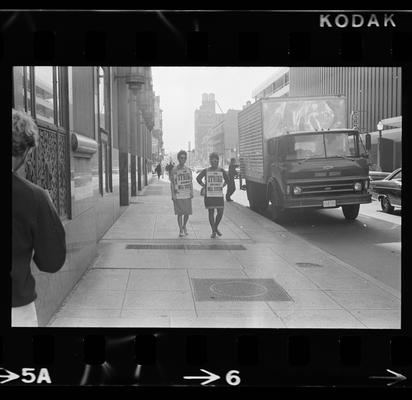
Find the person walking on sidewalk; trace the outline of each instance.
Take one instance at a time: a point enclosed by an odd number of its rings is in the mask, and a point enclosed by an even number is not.
[[[160,163],[156,166],[155,171],[156,172],[158,176],[158,180],[160,180],[160,177],[162,173],[162,168]]]
[[[197,182],[203,187],[202,192],[204,192],[204,202],[205,206],[208,210],[209,218],[209,222],[212,229],[211,239],[222,235],[218,228],[220,222],[223,216],[224,206],[223,187],[228,184],[229,179],[225,170],[219,167],[219,157],[217,153],[211,153],[209,157],[210,164],[211,166],[201,171],[197,177]],[[206,178],[206,183],[203,182],[203,178]],[[216,217],[215,219],[214,212],[216,208]]]
[[[231,202],[229,201],[234,201],[231,199],[231,195],[235,192],[236,188],[235,181],[236,171],[236,167],[237,169],[238,165],[236,165],[236,160],[235,158],[231,158],[228,170],[228,174],[229,182],[227,188],[226,197],[226,201]]]
[[[189,217],[192,213],[193,184],[192,180],[193,180],[191,169],[185,165],[187,158],[187,152],[183,150],[180,150],[177,156],[179,164],[171,169],[170,175],[172,198],[174,205],[174,211],[177,218],[179,229],[179,237],[188,236],[187,228],[187,224]]]
[[[38,326],[37,314],[34,301],[37,297],[35,286],[35,280],[31,272],[30,264],[32,257],[40,271],[54,273],[61,269],[65,262],[66,254],[65,232],[59,216],[53,204],[47,191],[23,178],[16,173],[25,165],[25,161],[32,148],[38,144],[39,138],[38,129],[31,117],[22,111],[17,111],[13,109],[12,114],[12,265],[11,272],[12,294],[12,326]]]
[[[170,175],[172,170],[174,166],[174,164],[171,159],[170,161],[166,166],[166,168],[165,168],[168,173],[169,179],[169,181],[171,177]]]

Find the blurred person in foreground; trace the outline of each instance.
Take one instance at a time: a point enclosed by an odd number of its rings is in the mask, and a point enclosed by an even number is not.
[[[47,191],[16,174],[18,170],[25,165],[26,158],[32,149],[37,146],[39,139],[38,129],[32,118],[23,111],[17,111],[13,109],[12,114],[12,266],[11,271],[12,293],[12,327],[19,327],[38,326],[37,315],[34,302],[37,297],[35,286],[35,280],[31,272],[30,265],[32,258],[40,271],[54,273],[61,269],[65,262],[66,254],[65,232],[59,216]]]

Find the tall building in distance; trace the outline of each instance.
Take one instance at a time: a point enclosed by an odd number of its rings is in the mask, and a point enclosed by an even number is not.
[[[160,96],[155,96],[154,103],[154,126],[152,132],[152,160],[156,163],[161,162],[164,158],[163,135],[163,124],[162,115],[163,111],[160,107]]]
[[[229,109],[226,113],[222,115],[221,120],[216,125],[209,129],[203,140],[203,146],[206,150],[206,154],[213,152],[219,153],[220,165],[225,168],[229,163],[231,158],[237,158],[239,147],[238,122],[238,114],[240,110]]]
[[[224,114],[216,113],[215,102],[216,104],[215,95],[212,93],[208,94],[204,93],[202,96],[202,102],[198,109],[195,110],[195,153],[196,161],[204,164],[207,160],[207,149],[205,145],[205,137],[208,133],[209,129],[213,128],[216,124],[223,120]]]

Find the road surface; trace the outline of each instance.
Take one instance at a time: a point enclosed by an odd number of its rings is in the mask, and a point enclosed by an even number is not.
[[[325,251],[396,290],[401,292],[401,211],[396,211],[392,215],[381,212],[379,202],[374,201],[369,204],[361,205],[359,217],[354,221],[348,221],[344,219],[341,208],[324,210],[303,210],[292,213],[287,220],[281,223],[284,228],[315,245]],[[238,181],[236,181],[237,190],[232,197],[235,202],[248,207],[247,192],[239,190]],[[194,187],[199,188],[196,182]]]

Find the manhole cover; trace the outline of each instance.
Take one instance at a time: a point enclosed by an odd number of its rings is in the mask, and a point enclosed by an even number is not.
[[[233,281],[229,282],[221,283],[216,283],[211,285],[210,289],[213,293],[224,296],[228,296],[237,298],[240,297],[254,297],[263,295],[267,293],[267,288],[261,284],[245,281],[247,282],[237,281]]]
[[[196,301],[292,301],[292,299],[284,289],[272,279],[223,279],[219,278],[213,279],[191,278],[195,295]]]
[[[301,263],[299,262],[295,264],[299,267],[305,267],[309,268],[316,267],[322,267],[322,265],[314,263]]]

